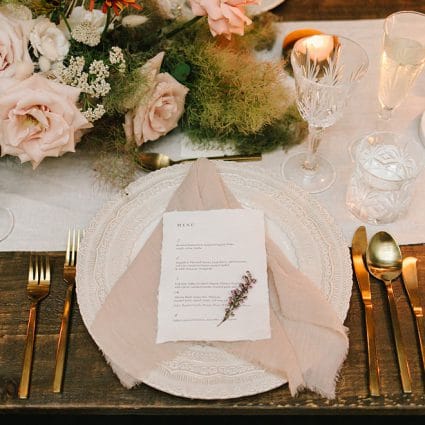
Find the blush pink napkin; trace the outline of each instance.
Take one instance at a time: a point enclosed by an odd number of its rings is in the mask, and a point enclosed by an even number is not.
[[[346,330],[330,304],[309,279],[293,266],[270,238],[266,238],[269,277],[271,338],[257,341],[213,342],[209,344],[238,356],[287,380],[292,395],[305,388],[312,390],[328,398],[334,398],[338,372],[347,354],[348,342]],[[173,359],[191,344],[187,342],[156,343],[157,319],[157,295],[160,276],[160,262],[162,239],[162,221],[156,228],[127,270],[115,284],[95,318],[89,331],[124,386],[129,388],[143,381],[161,362]],[[223,182],[213,162],[206,159],[199,159],[193,165],[170,201],[166,211],[185,210],[204,210],[242,207]]]

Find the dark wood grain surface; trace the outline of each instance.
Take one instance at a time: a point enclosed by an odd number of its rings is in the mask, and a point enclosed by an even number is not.
[[[354,282],[350,307],[345,324],[350,330],[350,350],[341,372],[337,387],[337,398],[331,401],[321,398],[314,393],[304,392],[295,398],[291,397],[286,386],[258,395],[231,400],[217,401],[191,400],[172,396],[143,385],[131,390],[124,390],[87,332],[78,310],[78,304],[74,304],[64,389],[63,394],[53,394],[51,390],[54,366],[55,350],[65,291],[61,278],[63,253],[53,253],[53,280],[50,294],[40,307],[30,396],[28,400],[17,399],[17,387],[20,377],[29,305],[25,291],[28,262],[28,253],[8,252],[0,254],[0,413],[135,414],[251,414],[255,415],[294,414],[410,414],[425,414],[425,390],[414,320],[401,284],[395,284],[397,305],[402,321],[401,325],[413,377],[413,394],[403,395],[400,384],[384,287],[381,283],[374,281],[372,288],[377,324],[377,347],[381,368],[383,397],[373,399],[368,396],[367,375],[367,363],[363,311],[359,292]],[[425,2],[421,1],[287,0],[273,11],[284,20],[320,20],[382,18],[394,11],[411,9],[425,12]],[[425,245],[403,246],[403,254],[419,257],[420,300],[425,306]]]
[[[40,306],[30,397],[26,400],[17,399],[16,389],[20,376],[29,304],[25,290],[27,274],[28,253],[0,253],[0,409],[4,412],[28,411],[35,412],[122,413],[203,413],[221,414],[230,413],[276,414],[321,413],[425,413],[425,391],[414,321],[403,287],[399,282],[394,285],[397,305],[402,321],[402,331],[412,372],[413,395],[402,395],[391,331],[385,290],[383,284],[372,280],[372,292],[377,330],[377,347],[381,368],[383,397],[371,399],[368,395],[366,357],[363,310],[357,286],[354,282],[350,307],[345,324],[349,329],[350,347],[347,359],[342,369],[337,387],[337,398],[331,402],[307,391],[292,399],[286,386],[258,395],[223,401],[211,401],[193,400],[172,396],[143,385],[131,390],[125,390],[110,369],[86,330],[78,310],[78,305],[74,304],[70,341],[63,394],[53,394],[51,390],[54,366],[55,350],[65,290],[61,277],[63,254],[53,252],[52,271],[53,278],[50,295]],[[421,301],[425,306],[425,245],[403,246],[403,254],[418,256]]]

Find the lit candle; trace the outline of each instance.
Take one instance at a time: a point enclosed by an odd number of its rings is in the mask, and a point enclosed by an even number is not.
[[[300,53],[306,54],[308,49],[310,60],[320,62],[327,59],[331,54],[335,47],[335,40],[334,36],[330,35],[315,35],[300,40],[298,44],[297,49]]]

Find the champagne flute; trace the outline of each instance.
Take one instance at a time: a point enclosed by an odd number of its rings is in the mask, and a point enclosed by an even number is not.
[[[402,11],[391,14],[384,20],[384,31],[383,48],[381,57],[380,78],[378,93],[378,97],[380,105],[379,117],[385,120],[389,120],[392,116],[394,111],[403,101],[423,69],[425,65],[425,14],[413,11]]]
[[[310,193],[322,192],[331,186],[337,177],[334,168],[329,161],[317,154],[323,131],[341,118],[346,104],[355,85],[366,74],[369,64],[368,56],[363,48],[355,42],[345,37],[324,34],[302,38],[295,43],[291,53],[291,63],[295,79],[296,95],[296,103],[301,116],[307,121],[309,129],[308,142],[308,150],[290,157],[282,164],[282,172],[285,178],[294,182]]]

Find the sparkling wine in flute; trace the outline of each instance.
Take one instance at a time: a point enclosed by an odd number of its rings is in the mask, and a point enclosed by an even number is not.
[[[384,47],[381,60],[380,80],[378,96],[381,107],[381,117],[385,119],[390,118],[392,112],[404,99],[425,65],[425,47],[418,41],[406,38],[397,38],[391,39],[387,38],[384,43]]]

